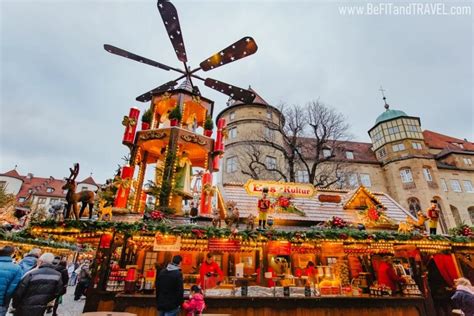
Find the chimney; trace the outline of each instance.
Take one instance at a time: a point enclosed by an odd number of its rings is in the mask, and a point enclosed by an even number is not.
[[[32,179],[34,175],[32,173],[28,173],[27,176],[27,177],[30,181]]]

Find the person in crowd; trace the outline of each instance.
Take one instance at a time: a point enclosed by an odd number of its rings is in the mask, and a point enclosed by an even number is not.
[[[211,253],[208,253],[205,260],[201,265],[200,270],[200,284],[201,288],[206,289],[213,288],[221,282],[223,278],[223,273],[219,266],[215,261]]]
[[[182,258],[180,255],[176,255],[172,258],[172,262],[164,269],[160,271],[156,280],[156,290],[157,308],[159,312],[159,316],[175,316],[179,315],[180,307],[184,300],[184,291],[183,276],[181,272],[181,266]]]
[[[309,260],[303,274],[306,276],[308,276],[308,280],[311,284],[312,281],[313,283],[316,282],[316,277],[317,273],[316,268],[314,262],[310,261]]]
[[[379,263],[377,269],[378,283],[385,285],[391,288],[392,292],[397,292],[397,285],[405,280],[396,273],[392,264],[389,256],[385,256]]]
[[[183,308],[186,312],[186,316],[192,316],[201,315],[203,310],[205,309],[205,304],[204,297],[201,290],[198,285],[193,285],[190,290],[190,295],[189,300],[184,302],[183,304]]]
[[[62,290],[61,291],[54,301],[54,305],[52,310],[53,314],[53,316],[58,316],[57,311],[63,295],[66,294],[67,289],[69,280],[69,277],[68,272],[66,267],[67,263],[64,259],[62,261],[60,257],[55,257],[53,263],[56,267],[56,270],[61,273],[61,278],[63,286]]]
[[[459,278],[455,280],[456,290],[454,294],[451,299],[455,308],[459,309],[467,316],[474,316],[474,289],[471,284],[469,280],[465,278]]]
[[[20,262],[19,265],[22,270],[24,274],[36,267],[37,267],[37,261],[41,254],[41,249],[37,248],[33,248]]]
[[[14,264],[11,257],[14,252],[14,248],[10,246],[4,246],[0,251],[0,316],[5,316],[7,312],[10,303],[10,299],[21,279],[23,274],[22,269],[18,265]]]
[[[46,310],[48,302],[52,301],[61,291],[63,287],[61,275],[55,268],[56,267],[52,264],[54,260],[54,255],[50,253],[43,253],[38,260],[38,268],[33,270],[26,274],[20,282],[15,292],[14,292],[12,305],[15,309],[15,316],[43,316]]]
[[[76,271],[75,273],[76,268],[75,264],[72,262],[70,262],[67,267],[67,269],[69,280],[68,284],[69,286],[73,286],[76,285],[76,280],[77,276]]]
[[[79,300],[82,296],[83,295],[85,295],[88,288],[90,284],[92,278],[89,264],[89,260],[85,260],[83,264],[79,267],[78,280],[78,282],[75,289],[74,295],[74,299],[75,301]]]
[[[190,223],[193,224],[197,224],[198,209],[195,205],[194,202],[191,202],[190,207]]]

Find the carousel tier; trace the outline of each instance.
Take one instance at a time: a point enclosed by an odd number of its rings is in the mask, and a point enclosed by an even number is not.
[[[155,163],[159,160],[165,160],[166,146],[169,144],[170,138],[176,135],[176,139],[178,147],[177,154],[185,153],[194,167],[205,167],[209,154],[213,149],[214,141],[212,138],[197,134],[182,128],[176,127],[170,127],[166,128],[163,128],[147,130],[138,132],[136,140],[137,149],[141,156],[148,152],[147,163]]]

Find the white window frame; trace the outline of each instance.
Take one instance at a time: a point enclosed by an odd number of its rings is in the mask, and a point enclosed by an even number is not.
[[[24,197],[20,197],[18,200],[20,203],[25,202],[26,198]]]
[[[464,164],[471,166],[473,164],[471,159],[469,158],[463,158]]]
[[[399,126],[392,126],[394,127],[389,127],[388,130],[388,135],[392,135],[398,133],[400,133],[400,129]]]
[[[472,193],[474,193],[474,188],[471,181],[469,180],[463,180],[463,185],[465,192]]]
[[[429,182],[433,182],[433,180],[430,169],[432,168],[424,167],[423,168],[423,175],[426,181]]]
[[[46,191],[47,193],[51,193],[54,192],[54,188],[50,187],[47,187]]]
[[[402,151],[406,149],[404,144],[403,143],[400,143],[392,145],[392,149],[394,153],[395,152]]]
[[[333,152],[329,149],[323,149],[323,157],[326,158],[330,157],[332,153]]]
[[[407,126],[407,131],[410,132],[419,132],[418,127],[417,125],[409,124]]]
[[[233,126],[235,127],[230,128],[229,131],[229,138],[234,139],[237,137],[237,127]]]
[[[265,158],[265,165],[267,169],[277,169],[277,159],[276,157],[267,155]]]
[[[400,170],[400,174],[402,183],[413,183],[413,177],[412,172],[410,168],[404,168]]]
[[[273,130],[270,128],[266,126],[264,128],[264,134],[265,138],[270,139],[268,140],[273,140],[274,138],[274,130]]]
[[[412,142],[412,148],[418,150],[422,150],[422,147],[421,143],[417,142]]]
[[[448,187],[445,179],[444,178],[440,178],[441,184],[441,186],[444,192],[448,192]]]
[[[360,178],[360,181],[363,186],[367,187],[371,187],[371,181],[370,174],[365,173],[361,173],[359,174]]]
[[[44,197],[39,197],[38,200],[37,204],[46,204],[46,200],[48,200]]]
[[[353,188],[358,186],[359,184],[357,173],[350,173],[348,176],[348,183],[349,187]]]
[[[388,155],[387,154],[387,153],[385,148],[380,148],[382,149],[379,149],[377,153],[379,157],[379,158],[383,158]]]
[[[352,159],[354,159],[354,155],[353,151],[346,151],[345,153],[346,159],[354,160]]]
[[[455,179],[451,179],[450,181],[451,187],[453,191],[453,192],[457,192],[458,193],[462,192],[461,184],[460,184],[459,180]]]
[[[226,159],[226,172],[228,173],[232,173],[237,172],[237,157],[235,156],[233,156]]]
[[[305,183],[309,182],[309,175],[307,170],[297,170],[296,175],[296,181],[300,183]]]
[[[229,120],[231,121],[235,120],[235,111],[233,111],[229,113]]]

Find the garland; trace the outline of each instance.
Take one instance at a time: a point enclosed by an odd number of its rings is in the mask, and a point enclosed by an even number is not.
[[[55,248],[68,249],[73,251],[77,251],[82,250],[75,245],[72,245],[68,243],[42,239],[23,237],[13,234],[14,235],[0,234],[0,240],[15,243],[21,243],[35,245],[45,247]]]
[[[403,234],[393,231],[380,231],[372,232],[350,228],[334,228],[314,227],[308,230],[302,231],[286,231],[270,229],[262,232],[251,230],[245,230],[233,232],[228,228],[221,228],[210,226],[204,226],[186,225],[172,226],[165,222],[140,222],[130,223],[122,222],[84,221],[68,220],[64,222],[57,222],[53,220],[47,220],[39,222],[33,222],[29,228],[63,228],[65,233],[70,229],[78,229],[81,233],[108,230],[113,230],[119,233],[129,234],[139,233],[144,234],[148,233],[153,234],[157,232],[165,234],[172,234],[196,239],[237,237],[243,240],[259,240],[261,241],[282,239],[292,241],[318,240],[322,239],[337,240],[343,240],[350,239],[359,241],[363,240],[386,241],[443,241],[459,243],[463,243],[474,242],[474,236],[438,235],[426,235],[414,230],[409,234]]]

